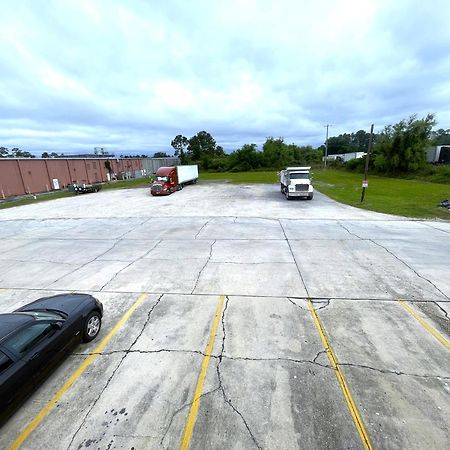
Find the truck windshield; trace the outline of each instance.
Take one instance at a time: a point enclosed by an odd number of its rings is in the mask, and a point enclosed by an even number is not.
[[[158,181],[166,182],[168,181],[168,177],[166,176],[157,176],[156,179]]]
[[[292,173],[289,175],[290,179],[309,179],[309,173]]]

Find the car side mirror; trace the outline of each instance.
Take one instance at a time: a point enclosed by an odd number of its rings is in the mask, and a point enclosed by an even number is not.
[[[63,322],[54,322],[53,321],[52,326],[54,329],[58,330],[62,329],[63,325]]]

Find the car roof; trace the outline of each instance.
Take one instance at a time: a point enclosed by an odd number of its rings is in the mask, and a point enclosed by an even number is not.
[[[0,314],[0,341],[14,331],[27,323],[34,321],[35,319],[30,315],[18,313],[7,313],[5,314]]]

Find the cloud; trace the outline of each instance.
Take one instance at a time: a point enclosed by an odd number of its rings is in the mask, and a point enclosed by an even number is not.
[[[446,1],[429,2],[374,0],[321,0],[314,2],[244,0],[224,2],[64,1],[3,2],[0,8],[1,25],[0,30],[0,146],[17,146],[38,153],[50,150],[61,152],[91,151],[96,145],[120,152],[171,151],[170,142],[176,134],[192,135],[201,130],[208,130],[228,151],[248,142],[262,143],[267,136],[284,136],[288,142],[318,145],[324,141],[324,123],[333,123],[332,134],[369,128],[373,122],[377,129],[415,113],[435,112],[441,127],[450,128],[450,113],[447,99],[450,91],[450,57],[447,50],[450,45],[450,30],[446,23],[450,8]]]

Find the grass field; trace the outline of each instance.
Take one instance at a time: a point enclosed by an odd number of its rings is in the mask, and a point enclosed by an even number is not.
[[[425,182],[424,181],[374,176],[369,176],[369,186],[366,190],[365,201],[361,205],[360,201],[362,186],[362,175],[341,170],[313,170],[314,185],[317,190],[340,202],[364,209],[385,213],[417,218],[438,218],[450,220],[450,211],[436,206],[444,199],[450,198],[450,185]],[[201,173],[200,180],[220,180],[235,183],[278,183],[278,177],[276,171],[267,171],[265,172],[224,173]]]
[[[257,183],[270,184],[278,182],[278,176],[276,171],[256,171],[252,172],[235,172],[237,173],[219,172],[215,173],[205,172],[200,173],[200,180],[211,181],[227,181],[233,183]]]

